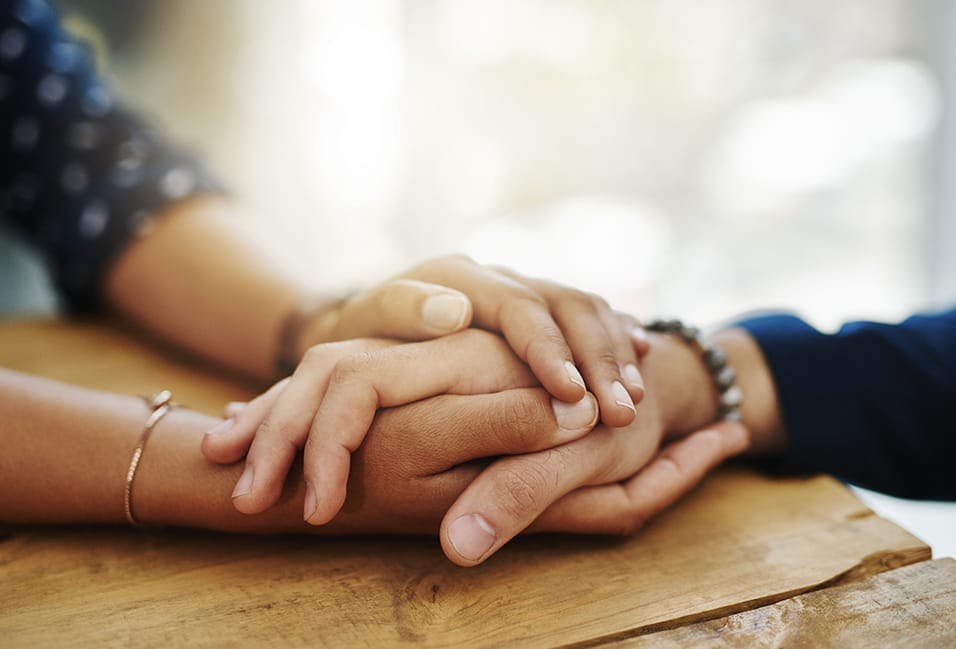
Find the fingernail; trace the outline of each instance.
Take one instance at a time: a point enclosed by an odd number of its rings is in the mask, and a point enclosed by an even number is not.
[[[598,412],[594,399],[589,393],[579,401],[574,403],[568,403],[552,398],[552,406],[558,425],[564,430],[578,430],[591,427],[596,423]]]
[[[253,468],[249,465],[245,470],[238,481],[232,495],[232,499],[249,493],[253,482]]]
[[[569,378],[572,382],[584,388],[585,384],[582,376],[574,364],[569,361],[565,361],[564,365]]]
[[[246,402],[234,401],[226,404],[224,408],[224,412],[227,413],[227,416],[235,416],[243,410],[247,406]]]
[[[304,507],[304,520],[307,521],[314,515],[317,508],[317,500],[316,493],[311,483],[306,482],[306,489]]]
[[[634,387],[643,387],[641,376],[637,368],[634,364],[626,364],[623,369],[624,378]]]
[[[235,419],[232,417],[226,419],[219,423],[208,431],[207,431],[206,435],[214,436],[226,433],[231,430],[235,423]]]
[[[494,544],[496,537],[494,530],[484,518],[477,514],[469,514],[460,517],[450,524],[448,530],[449,541],[459,555],[467,561],[477,561],[484,557]]]
[[[424,302],[422,310],[425,321],[431,328],[450,331],[459,329],[463,325],[468,314],[469,306],[468,300],[462,296],[441,294],[430,297]]]
[[[612,384],[612,392],[616,403],[621,406],[636,412],[633,402],[628,392],[620,381],[614,381]]]
[[[645,329],[641,327],[635,327],[631,329],[630,334],[633,339],[638,342],[647,343],[649,342],[649,338]]]

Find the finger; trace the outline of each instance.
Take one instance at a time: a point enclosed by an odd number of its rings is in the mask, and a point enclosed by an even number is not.
[[[632,423],[636,414],[634,402],[623,381],[620,360],[610,334],[603,324],[597,304],[584,294],[568,290],[565,295],[552,300],[555,318],[565,335],[588,386],[598,399],[602,423],[614,427],[622,427]]]
[[[737,422],[719,422],[676,441],[665,447],[657,457],[626,482],[579,489],[567,495],[550,507],[531,527],[530,531],[556,531],[597,534],[630,534],[695,488],[707,473],[728,458],[741,453],[749,446],[749,435],[746,429]]]
[[[472,305],[467,296],[456,289],[411,279],[392,280],[348,300],[341,308],[338,319],[332,331],[332,339],[367,337],[383,337],[407,340],[424,340],[448,334],[467,328],[472,319]]]
[[[498,382],[506,363],[501,355],[510,353],[487,332],[466,331],[439,340],[394,346],[371,354],[367,353],[347,357],[336,364],[326,391],[312,423],[305,449],[304,469],[307,486],[304,519],[313,524],[325,524],[338,512],[345,500],[351,453],[361,444],[378,409],[406,404],[438,394],[465,394],[500,389]],[[534,378],[523,372],[519,363],[512,362],[520,386],[531,387]]]
[[[509,269],[495,269],[499,273],[535,291],[546,299],[551,306],[551,312],[570,348],[576,363],[582,369],[587,387],[595,393],[601,406],[601,417],[604,424],[617,427],[626,426],[635,418],[634,405],[643,398],[644,390],[632,343],[614,313],[603,299],[544,280],[529,278]]]
[[[534,374],[549,393],[564,401],[575,402],[582,398],[586,390],[584,381],[575,365],[573,356],[563,334],[551,314],[548,306],[540,296],[526,286],[493,270],[482,267],[463,255],[424,264],[412,272],[461,291],[470,297],[474,310],[473,325],[502,333],[515,353],[530,366]]]
[[[248,402],[231,401],[224,406],[223,413],[223,418],[231,418],[237,416],[246,406]]]
[[[636,406],[643,399],[645,392],[643,378],[639,368],[637,355],[628,327],[604,301],[600,300],[596,306],[598,315],[608,334],[620,366],[622,380]]]
[[[635,352],[639,358],[643,358],[650,350],[650,342],[646,330],[637,318],[629,314],[615,310],[615,313],[624,328],[628,333]]]
[[[275,384],[268,390],[251,401],[240,409],[235,408],[231,409],[234,414],[228,414],[227,418],[208,431],[202,439],[201,448],[203,455],[210,461],[223,464],[230,464],[243,458],[248,451],[257,428],[288,382],[288,379],[283,379]],[[232,404],[227,404],[226,409],[229,413],[229,408]]]
[[[377,446],[395,443],[375,431],[388,431],[387,435],[400,434],[406,447],[418,449],[413,458],[415,464],[407,473],[421,477],[431,476],[452,470],[465,463],[484,458],[529,453],[553,447],[586,435],[598,421],[598,409],[596,399],[589,392],[580,402],[570,404],[554,399],[543,388],[516,388],[490,394],[468,395],[442,395],[394,409],[380,411],[362,447],[372,453]],[[403,422],[416,422],[412,428]]]
[[[251,444],[246,457],[245,469],[236,484],[232,496],[234,506],[241,512],[251,514],[262,512],[276,503],[281,493],[284,481],[296,454],[304,445],[315,413],[327,388],[330,376],[338,360],[355,352],[372,350],[395,344],[390,341],[378,339],[363,339],[315,346],[309,350],[284,388],[264,415],[254,425]]]
[[[622,467],[620,444],[613,444],[615,434],[634,438],[633,432],[600,427],[575,442],[540,452],[499,459],[489,466],[471,483],[445,515],[440,532],[441,543],[448,558],[458,565],[472,566],[485,560],[532,522],[555,501],[580,486],[593,483],[600,475],[612,480],[633,473],[634,468],[630,468],[618,477],[607,472],[614,466]],[[635,454],[634,460],[638,467],[643,460]]]

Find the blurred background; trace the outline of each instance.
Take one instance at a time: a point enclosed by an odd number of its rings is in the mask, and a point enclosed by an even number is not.
[[[936,203],[945,197],[936,182],[949,68],[943,65],[954,37],[950,4],[898,0],[713,0],[692,3],[616,0],[287,0],[274,4],[245,0],[59,1],[73,29],[93,41],[121,96],[150,115],[181,142],[200,152],[248,211],[249,222],[290,251],[316,283],[333,288],[366,285],[429,256],[457,251],[602,293],[617,306],[641,314],[677,314],[709,323],[755,308],[790,306],[826,328],[853,317],[894,319],[932,302],[956,300],[955,235],[940,224]]]
[[[616,306],[643,315],[678,314],[691,321],[715,322],[758,307],[794,308],[824,329],[851,318],[896,319],[923,307],[956,303],[956,184],[942,181],[956,176],[956,133],[948,107],[956,85],[956,4],[937,0],[710,0],[692,3],[616,0],[218,0],[60,0],[71,28],[93,42],[102,64],[127,102],[147,113],[178,140],[201,153],[247,211],[250,225],[283,248],[318,285],[337,289],[367,285],[429,256],[457,251],[602,293]],[[942,508],[926,520],[946,522],[935,549],[955,554],[956,514]]]

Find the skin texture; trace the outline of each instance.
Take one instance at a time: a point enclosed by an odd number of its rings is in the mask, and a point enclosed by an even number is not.
[[[596,399],[603,424],[617,427],[631,425],[645,390],[636,357],[647,348],[635,319],[613,312],[602,298],[546,281],[527,278],[507,269],[484,267],[461,255],[431,260],[363,292],[341,299],[318,299],[300,279],[284,273],[238,225],[232,206],[216,196],[191,198],[170,208],[149,236],[132,244],[112,267],[105,281],[105,297],[114,309],[154,333],[218,363],[262,379],[273,377],[275,357],[287,347],[280,342],[288,316],[305,303],[319,301],[291,339],[292,357],[303,360],[286,387],[266,393],[275,397],[268,413],[261,416],[254,445],[249,449],[248,471],[236,482],[237,509],[253,514],[275,504],[296,450],[306,448],[305,478],[310,487],[304,508],[305,518],[315,524],[327,523],[343,505],[351,452],[360,446],[376,408],[405,404],[432,395],[463,390],[442,373],[442,358],[430,355],[432,362],[416,362],[416,377],[430,377],[429,383],[408,384],[409,374],[372,385],[371,371],[384,378],[383,364],[367,355],[382,345],[371,342],[329,366],[330,347],[317,354],[314,346],[363,338],[383,338],[393,342],[430,340],[474,326],[501,334],[538,383],[567,405]],[[422,361],[394,350],[393,359]],[[352,411],[365,413],[355,425],[348,416]],[[317,400],[331,385],[329,399]],[[475,360],[459,359],[461,369]]]
[[[430,341],[403,344],[381,339],[360,339],[316,346],[309,350],[291,379],[279,383],[253,402],[242,414],[214,428],[203,441],[203,451],[211,461],[230,463],[246,457],[246,468],[233,493],[234,504],[242,513],[258,513],[274,505],[297,452],[304,447],[304,472],[308,488],[303,517],[312,524],[324,524],[333,518],[344,502],[351,453],[360,446],[378,409],[396,406],[443,394],[481,394],[522,387],[539,387],[526,365],[515,356],[502,338],[475,328]],[[576,404],[568,404],[552,398],[551,405],[555,419],[560,420],[567,441],[584,435],[597,423],[598,409],[596,399],[587,392]]]
[[[347,300],[331,300],[306,323],[295,342],[301,352],[320,343],[363,336],[396,336],[404,340],[425,340],[474,326],[501,333],[502,338],[471,331],[432,359],[464,361],[426,387],[404,385],[399,373],[373,386],[375,415],[364,441],[350,432],[343,441],[310,434],[352,464],[341,512],[327,524],[315,529],[301,521],[307,498],[303,470],[294,462],[272,508],[254,515],[240,514],[228,499],[242,472],[240,464],[212,465],[200,455],[200,435],[222,421],[177,410],[160,423],[144,458],[134,491],[135,513],[148,522],[238,531],[395,532],[439,532],[448,557],[464,566],[483,561],[520,531],[630,532],[692,487],[709,467],[751,443],[740,425],[708,426],[715,413],[713,388],[699,358],[683,344],[658,337],[643,364],[634,360],[648,348],[633,319],[613,313],[601,298],[501,269],[484,268],[464,257],[432,261]],[[271,375],[279,329],[292,308],[315,295],[295,278],[284,276],[235,225],[230,205],[209,196],[174,205],[151,235],[133,244],[110,269],[103,291],[112,307],[156,334],[217,362],[262,379]],[[0,372],[0,433],[6,453],[0,455],[0,519],[9,522],[122,522],[122,478],[146,414],[140,401],[70,387],[9,372]],[[743,415],[760,452],[778,450],[785,444],[770,375],[756,345],[743,332],[721,334],[747,395]],[[379,356],[366,349],[348,354],[337,378],[368,377],[417,361],[391,339],[378,342]],[[555,399],[564,403],[597,401],[598,411],[586,426],[560,429]],[[456,521],[477,522],[492,543],[480,551],[453,542]],[[479,374],[487,383],[469,382],[468,364],[496,358],[500,361]],[[323,413],[333,430],[341,430],[342,409]],[[251,450],[248,445],[218,460],[231,463]],[[247,445],[260,436],[264,422],[244,433]],[[264,401],[231,408],[236,412],[252,411]],[[384,353],[395,355],[389,363],[375,365]],[[265,393],[278,396],[292,381]],[[321,354],[299,368],[322,364]],[[586,434],[599,415],[601,424]]]
[[[143,522],[234,531],[269,533],[307,531],[329,534],[364,532],[436,533],[447,510],[479,476],[488,484],[499,482],[493,473],[481,473],[491,457],[518,455],[534,465],[541,448],[567,449],[566,458],[582,462],[577,475],[611,478],[631,468],[617,463],[626,453],[652,446],[623,431],[565,442],[554,417],[550,397],[542,388],[516,388],[483,395],[443,395],[379,413],[364,444],[356,453],[344,511],[328,525],[316,528],[303,523],[300,513],[305,495],[299,467],[294,467],[277,507],[256,516],[242,515],[231,506],[228,496],[241,466],[209,464],[200,454],[199,441],[214,419],[185,410],[175,410],[158,425],[147,447],[133,490],[134,512]],[[122,523],[123,478],[147,410],[140,400],[77,388],[8,371],[0,371],[0,414],[5,452],[0,458],[0,520],[11,523]],[[621,515],[646,519],[690,487],[703,470],[746,446],[746,436],[739,427],[701,436],[691,435],[676,442],[678,452],[683,448],[684,465],[652,480],[662,484],[655,494],[638,489],[637,498],[622,504],[619,484],[608,485],[606,493],[580,483],[564,494],[546,489],[539,497],[525,498],[531,491],[513,489],[515,483],[505,481],[491,509],[508,513],[518,521],[537,505],[543,510],[529,531],[626,532],[634,526],[621,523]],[[662,366],[679,360],[680,344],[661,341],[657,357]],[[604,502],[607,519],[594,520],[594,499]],[[490,470],[517,459],[507,456],[488,465]],[[448,555],[455,561],[470,566],[452,551]],[[627,460],[639,464],[646,456],[638,455]],[[662,405],[662,414],[680,402]],[[686,444],[703,437],[705,444]],[[586,508],[574,503],[586,497]]]
[[[746,401],[742,414],[746,428],[729,422],[713,423],[717,412],[717,394],[701,359],[689,346],[668,336],[652,336],[651,350],[642,361],[648,394],[638,407],[638,417],[630,427],[616,429],[600,426],[581,440],[545,451],[497,460],[472,482],[443,518],[440,535],[447,557],[464,566],[479,564],[529,525],[534,529],[546,527],[553,518],[560,521],[562,530],[596,533],[630,533],[640,528],[649,517],[680,498],[725,456],[744,452],[750,443],[747,428],[757,437],[762,450],[781,450],[783,433],[771,376],[757,344],[743,330],[732,330],[716,335],[738,373],[741,389],[755,397]],[[453,530],[463,532],[464,542],[454,539]],[[666,445],[657,453],[660,442]]]

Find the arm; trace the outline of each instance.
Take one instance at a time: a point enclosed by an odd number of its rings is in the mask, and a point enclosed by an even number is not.
[[[156,334],[220,364],[264,380],[274,377],[280,330],[286,317],[298,306],[315,297],[309,287],[289,273],[272,257],[263,251],[237,223],[236,209],[223,198],[209,195],[177,203],[166,208],[150,235],[132,243],[110,267],[104,280],[106,302],[116,311]]]
[[[0,30],[4,35],[4,54],[0,59],[0,130],[5,134],[0,148],[0,218],[10,219],[46,256],[61,294],[71,309],[83,311],[108,305],[157,333],[213,360],[263,378],[273,376],[271,362],[280,320],[305,293],[305,288],[281,272],[236,228],[234,215],[212,180],[195,158],[160,137],[140,117],[119,105],[98,73],[88,49],[60,27],[58,14],[46,3],[0,0]]]
[[[742,321],[741,325],[757,341],[768,362],[779,398],[786,435],[780,429],[771,442],[777,457],[768,465],[777,470],[793,472],[828,472],[856,484],[905,497],[956,499],[956,481],[952,480],[951,460],[956,450],[956,310],[935,315],[912,317],[897,325],[860,322],[847,324],[833,335],[824,335],[793,316],[769,316]]]
[[[0,459],[0,520],[10,523],[125,523],[122,495],[127,468],[148,411],[142,400],[71,386],[0,369],[0,432],[5,450]],[[134,485],[134,504],[137,516],[150,523],[177,522],[215,528],[229,527],[228,480],[235,471],[232,467],[208,467],[198,456],[198,434],[211,418],[190,411],[175,409],[160,422],[150,440]],[[271,520],[276,523],[283,519],[278,511]],[[255,521],[246,520],[247,529],[255,528]]]
[[[300,463],[294,467],[277,506],[254,517],[238,513],[228,498],[242,467],[210,465],[200,454],[200,439],[215,419],[184,409],[175,409],[159,422],[148,442],[133,484],[132,503],[137,520],[150,525],[168,525],[254,533],[308,532],[323,534],[362,532],[434,533],[447,507],[481,469],[481,457],[538,451],[561,442],[567,435],[552,410],[551,397],[541,388],[522,388],[475,396],[446,395],[380,413],[357,456],[344,511],[330,524],[317,529],[302,521],[304,494]],[[0,521],[7,523],[89,523],[124,524],[123,497],[125,474],[148,411],[142,400],[79,388],[0,369],[0,500]]]
[[[687,400],[688,390],[706,393],[708,379],[698,358],[679,342],[660,339],[648,368],[654,368],[655,387],[674,388],[672,401],[644,405],[641,429],[600,429],[582,438],[568,428],[567,413],[542,388],[508,387],[508,382],[524,386],[529,376],[517,361],[490,362],[485,374],[501,383],[493,394],[444,395],[379,412],[362,447],[355,453],[346,503],[334,521],[317,529],[304,523],[301,517],[304,495],[301,465],[295,464],[275,508],[253,516],[237,513],[228,500],[241,466],[210,466],[200,454],[200,437],[215,420],[186,410],[174,410],[158,424],[148,443],[133,488],[133,509],[144,523],[260,533],[307,531],[322,534],[353,532],[434,533],[451,505],[481,473],[489,457],[511,456],[492,465],[480,484],[500,486],[493,494],[494,524],[502,526],[496,549],[531,520],[546,509],[532,530],[615,533],[634,529],[629,517],[640,515],[642,520],[675,499],[685,488],[670,475],[652,490],[643,489],[621,510],[620,485],[589,487],[627,478],[654,454],[663,418],[674,431],[711,417],[712,402]],[[0,521],[15,523],[123,523],[122,493],[127,464],[148,412],[142,401],[73,387],[0,369],[0,442],[6,451],[0,457]],[[679,458],[691,455],[683,466],[700,472],[747,445],[739,427],[705,439],[706,447],[685,444],[698,438],[694,433],[668,447]],[[484,355],[505,354],[508,348],[495,336],[471,332],[471,344],[484,345]],[[445,550],[455,562],[469,564],[453,548]],[[661,371],[681,367],[667,380]],[[525,463],[501,465],[524,457]]]
[[[604,422],[621,426],[633,420],[633,402],[641,398],[640,376],[626,328],[613,318],[607,304],[593,296],[484,269],[461,257],[423,264],[395,280],[340,305],[335,299],[324,309],[314,310],[292,334],[288,349],[277,340],[289,315],[301,304],[315,301],[307,283],[288,275],[237,227],[234,210],[196,160],[163,139],[138,116],[118,105],[84,46],[59,26],[59,15],[44,2],[23,3],[0,0],[0,29],[4,34],[4,53],[0,60],[0,130],[9,135],[0,145],[0,207],[47,256],[62,294],[74,310],[109,306],[154,333],[207,358],[262,379],[273,378],[278,350],[294,365],[309,345],[371,335],[412,341],[436,337],[474,325],[501,332],[552,395],[569,402],[583,398],[586,380],[599,401]]]

